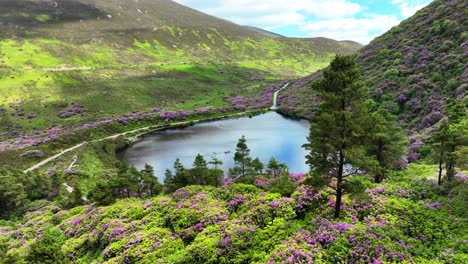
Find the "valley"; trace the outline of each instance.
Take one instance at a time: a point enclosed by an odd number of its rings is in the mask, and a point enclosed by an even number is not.
[[[468,3],[462,0],[380,1],[334,0],[275,1],[119,0],[0,0],[0,264],[47,263],[165,263],[169,264],[236,263],[351,263],[468,263],[468,100],[466,94],[468,79]]]

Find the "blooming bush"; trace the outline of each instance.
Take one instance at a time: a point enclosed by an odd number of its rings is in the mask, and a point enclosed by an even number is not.
[[[302,175],[289,175],[293,186],[297,184],[296,190],[290,198],[262,190],[253,185],[234,183],[219,188],[198,186],[190,186],[177,190],[173,195],[156,197],[151,199],[125,199],[106,207],[88,205],[61,211],[49,201],[36,202],[22,220],[12,226],[0,221],[0,250],[2,259],[15,258],[19,260],[29,251],[28,245],[41,236],[48,226],[55,225],[65,234],[65,240],[61,248],[62,253],[69,259],[76,262],[145,263],[384,263],[423,263],[438,262],[463,263],[467,253],[465,232],[467,178],[461,173],[450,187],[440,187],[430,182],[411,178],[395,181],[389,178],[384,185],[365,181],[368,190],[357,196],[344,195],[343,199],[341,219],[332,219],[334,200],[330,189],[317,190],[301,183]]]

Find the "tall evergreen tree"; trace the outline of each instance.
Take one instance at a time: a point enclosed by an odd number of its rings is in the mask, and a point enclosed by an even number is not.
[[[164,184],[166,188],[167,191],[172,192],[178,189],[188,185],[192,183],[188,174],[189,171],[182,165],[179,158],[178,157],[174,163],[174,168],[175,174],[173,174],[168,170],[166,170]]]
[[[185,169],[185,168],[180,161],[180,160],[178,157],[175,161],[173,167],[176,175],[177,174],[182,173]]]
[[[129,198],[131,196],[135,193],[135,191],[139,198],[142,198],[145,186],[145,180],[142,174],[137,170],[135,166],[131,166],[126,174],[130,178],[126,179],[129,181],[127,185],[128,186],[127,190],[127,194]]]
[[[102,206],[113,204],[116,200],[116,195],[114,195],[111,184],[113,184],[112,183],[108,181],[101,180],[97,182],[94,188],[88,193],[88,197],[91,201],[95,202],[99,205],[104,205]]]
[[[129,172],[130,168],[126,162],[121,162],[117,164],[117,176],[112,178],[112,182],[111,185],[114,186],[120,195],[121,198],[130,198],[131,180],[131,176]]]
[[[467,158],[462,154],[466,152],[466,146],[468,143],[468,117],[466,113],[467,109],[466,105],[462,102],[459,102],[449,109],[447,120],[442,121],[438,129],[432,134],[432,145],[436,155],[439,168],[438,184],[442,184],[442,175],[444,167],[443,164],[445,163],[446,175],[447,181],[452,181],[455,175],[455,170],[457,163],[464,163],[463,159]]]
[[[245,176],[249,174],[250,169],[250,165],[252,161],[251,157],[249,156],[250,152],[250,150],[247,145],[247,141],[243,135],[239,140],[236,147],[236,151],[234,156],[234,160],[238,171],[239,171],[240,177],[245,178]]]
[[[171,192],[176,190],[175,182],[173,173],[168,169],[166,169],[165,172],[165,177],[163,183],[164,183],[165,191]]]
[[[215,157],[213,157],[211,161],[208,163],[214,166],[215,167],[210,170],[210,177],[212,181],[214,186],[216,187],[220,186],[222,180],[224,175],[224,171],[221,169],[219,169],[219,166],[223,165],[223,162]]]
[[[219,166],[223,165],[223,162],[222,161],[215,157],[213,157],[211,161],[210,160],[209,164],[214,165],[214,169],[218,169],[218,165]]]
[[[205,185],[209,183],[209,173],[208,164],[205,159],[201,154],[197,154],[197,155],[194,161],[192,171],[191,169],[192,180],[194,184],[203,185]]]
[[[330,186],[336,190],[336,200],[334,216],[339,218],[342,198],[344,191],[345,178],[355,175],[359,168],[368,168],[376,164],[367,152],[366,142],[368,132],[371,127],[370,111],[373,104],[372,101],[367,101],[367,89],[360,80],[360,74],[353,56],[343,56],[337,55],[328,68],[323,71],[323,78],[314,82],[312,86],[318,93],[321,103],[315,116],[312,120],[308,143],[303,146],[310,152],[306,157],[312,173],[317,176],[324,177],[330,180],[334,179],[334,186]]]
[[[432,134],[432,140],[431,138],[433,150],[438,164],[438,184],[441,185],[442,183],[442,177],[444,168],[443,166],[445,162],[446,158],[446,154],[448,151],[447,144],[450,138],[449,133],[449,123],[447,120],[443,120],[437,130]]]
[[[407,141],[402,129],[396,126],[395,123],[396,118],[385,110],[380,110],[373,113],[371,117],[374,125],[370,132],[369,153],[375,157],[378,163],[373,172],[375,174],[374,179],[375,183],[380,183],[385,179],[387,171],[395,166],[399,163],[405,152]]]
[[[140,171],[141,174],[144,180],[144,188],[147,195],[152,196],[157,195],[161,192],[163,187],[156,176],[154,174],[154,168],[148,164],[145,164],[145,165],[144,169]]]

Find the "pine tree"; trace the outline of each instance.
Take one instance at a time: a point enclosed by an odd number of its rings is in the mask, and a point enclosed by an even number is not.
[[[211,161],[210,160],[209,164],[214,165],[214,169],[218,169],[218,165],[219,166],[223,165],[223,162],[215,157],[213,157]]]
[[[172,172],[168,169],[166,169],[165,172],[165,177],[163,182],[166,190],[169,192],[175,191],[176,189],[174,180],[174,176]]]
[[[104,206],[112,204],[116,201],[116,198],[112,190],[111,182],[102,180],[97,182],[94,188],[89,192],[88,197],[91,201],[95,202],[99,205],[103,205]]]
[[[181,162],[179,158],[177,158],[174,163],[173,167],[175,171],[175,174],[182,173],[185,169]]]
[[[360,168],[376,167],[376,162],[367,153],[367,148],[365,144],[367,140],[368,132],[372,126],[370,116],[370,112],[373,102],[367,100],[367,89],[361,81],[359,71],[353,57],[337,55],[328,68],[323,71],[323,78],[314,82],[312,86],[318,93],[321,103],[315,116],[311,122],[310,134],[308,138],[309,143],[303,146],[310,152],[306,157],[312,173],[320,177],[324,177],[329,180],[334,179],[334,186],[330,186],[336,190],[335,218],[339,217],[342,197],[344,193],[345,178],[355,175]]]
[[[442,182],[443,165],[445,162],[446,177],[449,182],[452,181],[455,175],[455,168],[458,163],[464,163],[466,148],[468,141],[468,118],[466,113],[467,109],[466,105],[462,102],[460,102],[451,107],[448,112],[448,116],[447,120],[442,121],[438,129],[432,134],[432,145],[436,155],[439,168],[439,175],[438,180],[439,186]]]
[[[246,142],[245,136],[242,136],[239,140],[236,147],[236,151],[234,156],[234,160],[238,171],[239,171],[240,177],[245,178],[245,176],[249,174],[250,166],[252,160],[249,155],[250,154],[250,150],[247,145]]]
[[[369,131],[370,138],[369,147],[369,153],[375,157],[378,163],[374,170],[374,180],[376,183],[380,183],[385,179],[387,171],[392,168],[397,166],[403,156],[404,155],[407,143],[406,138],[401,128],[396,126],[395,123],[396,118],[385,110],[380,110],[373,113],[372,116],[374,126],[373,126],[372,131]]]
[[[201,185],[207,185],[209,181],[208,164],[204,158],[201,154],[197,154],[193,164],[193,168],[191,171],[192,179],[193,183]]]
[[[152,196],[157,195],[161,192],[163,187],[161,183],[159,182],[157,177],[154,174],[154,168],[148,164],[145,164],[145,165],[144,169],[140,171],[141,174],[144,180],[144,188],[147,195]]]
[[[189,171],[182,165],[179,158],[178,157],[174,163],[175,176],[171,174],[169,170],[169,174],[168,175],[168,170],[166,170],[166,178],[164,182],[165,186],[167,187],[168,191],[172,192],[178,189],[188,185],[191,184],[190,178],[188,174]]]
[[[137,193],[139,198],[142,198],[142,196],[145,186],[145,181],[143,175],[134,166],[131,166],[128,171],[127,175],[129,176],[128,180],[128,184],[127,193],[128,197],[132,196],[132,192],[134,195],[135,191]]]
[[[260,175],[263,174],[264,166],[264,165],[260,160],[258,157],[254,159],[251,163],[251,165],[252,169],[256,171],[256,173]]]
[[[269,161],[267,167],[267,173],[271,175],[274,178],[278,178],[288,170],[288,169],[287,165],[283,163],[279,163],[273,156]]]
[[[438,165],[438,184],[441,185],[442,183],[442,176],[444,168],[443,166],[445,162],[446,158],[446,152],[448,151],[447,147],[447,143],[449,139],[449,123],[447,120],[443,120],[437,130],[432,134],[432,140],[431,138],[433,150],[436,156],[436,158]]]

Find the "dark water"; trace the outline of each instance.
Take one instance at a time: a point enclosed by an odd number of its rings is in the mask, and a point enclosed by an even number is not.
[[[119,158],[126,161],[140,169],[147,163],[153,166],[158,177],[162,180],[164,176],[164,171],[168,168],[172,170],[173,164],[176,158],[180,158],[184,166],[191,167],[195,157],[199,153],[203,155],[208,162],[212,157],[216,157],[224,162],[222,168],[226,171],[234,165],[233,158],[238,140],[244,134],[246,138],[248,146],[251,150],[251,158],[259,157],[266,164],[271,157],[275,157],[279,161],[287,164],[291,172],[306,172],[308,168],[305,163],[306,152],[301,146],[305,143],[309,130],[309,123],[305,121],[299,121],[286,118],[273,111],[251,118],[246,117],[235,119],[230,119],[198,124],[190,127],[153,132],[144,136],[142,141],[133,144],[119,153]],[[224,153],[230,151],[229,155]]]

